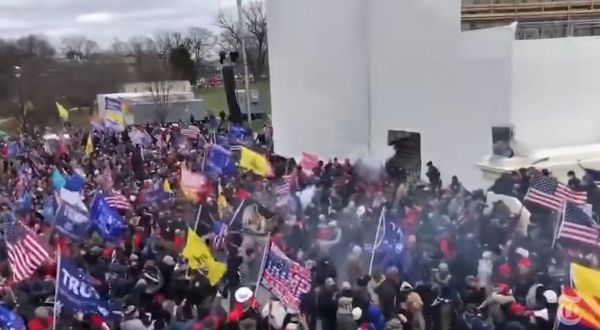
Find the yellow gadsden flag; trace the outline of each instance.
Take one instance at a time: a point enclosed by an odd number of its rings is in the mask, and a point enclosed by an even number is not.
[[[186,245],[182,253],[184,257],[188,260],[189,269],[203,269],[210,284],[212,286],[219,282],[226,270],[226,265],[223,263],[215,261],[206,243],[190,228],[188,229]]]
[[[253,172],[258,175],[263,176],[267,176],[271,174],[271,168],[269,163],[267,159],[262,155],[245,147],[241,148],[241,154],[239,164],[240,167],[244,168]]]
[[[69,112],[58,102],[56,102],[56,105],[58,113],[59,116],[62,121],[65,122],[69,119]]]
[[[169,180],[165,178],[163,182],[163,186],[162,187],[163,191],[167,193],[171,193],[172,191],[171,186]]]

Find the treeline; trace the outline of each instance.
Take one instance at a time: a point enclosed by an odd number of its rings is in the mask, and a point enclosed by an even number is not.
[[[34,35],[25,36],[15,40],[0,40],[0,118],[14,117],[31,125],[43,125],[56,119],[55,101],[59,101],[69,107],[93,107],[96,94],[117,91],[123,83],[138,81],[160,81],[170,79],[190,80],[193,84],[200,78],[215,74],[215,60],[219,51],[240,51],[242,38],[245,42],[250,72],[256,80],[265,77],[268,66],[268,49],[266,16],[262,2],[250,2],[244,9],[244,33],[239,33],[236,16],[219,15],[215,20],[219,30],[217,34],[206,28],[192,27],[184,31],[159,31],[143,36],[134,36],[126,40],[116,38],[110,47],[101,48],[97,42],[81,35],[72,35],[62,38],[59,44],[53,45],[44,36]],[[21,98],[27,111],[22,111]]]

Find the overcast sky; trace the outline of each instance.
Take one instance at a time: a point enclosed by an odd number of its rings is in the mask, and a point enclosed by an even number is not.
[[[99,42],[101,46],[106,47],[110,46],[116,36],[125,42],[131,35],[150,35],[159,30],[183,31],[192,26],[214,29],[215,18],[221,5],[225,12],[231,12],[236,0],[0,0],[0,38],[13,38],[32,33],[45,35],[56,44],[62,36],[74,34],[84,35]]]

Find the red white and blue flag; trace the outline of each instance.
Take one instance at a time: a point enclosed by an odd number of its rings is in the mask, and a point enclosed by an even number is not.
[[[275,244],[271,244],[266,257],[264,269],[261,280],[261,284],[289,307],[298,309],[300,304],[300,299],[303,294],[309,291],[311,284],[311,275],[310,271],[291,259],[279,248]]]

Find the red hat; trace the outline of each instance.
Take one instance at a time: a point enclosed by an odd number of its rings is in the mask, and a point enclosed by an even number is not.
[[[509,312],[513,314],[518,315],[524,314],[527,310],[528,309],[524,306],[518,303],[512,303],[509,307]]]
[[[520,258],[518,262],[518,266],[523,267],[530,267],[531,264],[529,259],[527,258]]]
[[[505,263],[502,263],[498,268],[499,273],[507,276],[511,274],[512,270],[509,264]]]
[[[103,323],[103,318],[98,315],[91,315],[90,318],[90,325],[93,327],[101,327]]]

